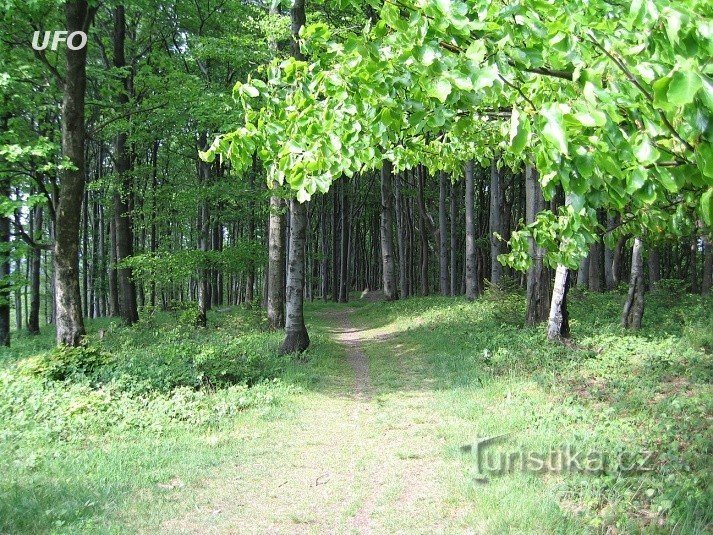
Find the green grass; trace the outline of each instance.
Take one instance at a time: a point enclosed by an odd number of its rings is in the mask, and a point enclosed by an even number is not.
[[[241,527],[267,531],[372,531],[519,533],[705,533],[713,518],[711,445],[713,318],[712,301],[666,291],[648,295],[644,329],[637,333],[622,332],[617,323],[623,294],[594,295],[574,291],[571,295],[573,347],[552,345],[545,340],[543,327],[523,328],[524,302],[520,295],[491,293],[473,304],[437,296],[385,304],[354,300],[350,318],[369,361],[372,392],[368,401],[353,398],[354,378],[343,348],[333,338],[337,325],[333,314],[345,305],[311,303],[306,311],[313,345],[300,361],[275,356],[281,335],[267,332],[261,312],[236,309],[211,314],[209,329],[193,329],[189,311],[154,315],[130,330],[106,320],[90,323],[89,348],[76,352],[54,352],[49,329],[40,337],[17,336],[14,347],[0,354],[0,533],[230,532]],[[539,453],[572,445],[582,450],[654,452],[647,472],[632,474],[487,474],[487,483],[476,469],[475,456],[460,449],[481,437],[511,433],[494,452],[521,448]]]

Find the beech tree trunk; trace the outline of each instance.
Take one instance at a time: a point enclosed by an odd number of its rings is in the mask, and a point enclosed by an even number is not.
[[[122,131],[115,138],[115,153],[116,169],[119,183],[114,195],[114,204],[116,227],[116,256],[119,263],[133,255],[133,241],[132,216],[129,208],[128,197],[131,193],[132,182],[130,174],[131,161],[126,147],[127,133]],[[118,267],[117,274],[119,293],[120,316],[127,325],[132,325],[138,321],[138,314],[136,288],[130,267]],[[126,66],[125,55],[125,37],[126,31],[124,6],[119,5],[115,11],[114,44],[114,66],[122,73]],[[130,79],[126,74],[121,74],[121,89],[116,99],[120,110],[129,103]]]
[[[455,296],[457,292],[458,281],[457,276],[457,234],[456,230],[457,218],[456,193],[456,183],[452,181],[450,192],[450,273],[450,295]]]
[[[603,265],[604,261],[603,254],[603,244],[599,241],[591,245],[589,257],[589,269],[588,278],[589,290],[593,292],[601,292],[605,289],[603,277]]]
[[[385,299],[388,301],[392,301],[398,298],[396,287],[394,253],[392,230],[392,163],[385,159],[382,164],[381,175],[381,215],[380,224],[381,246],[383,287]]]
[[[338,301],[342,303],[348,302],[350,285],[349,278],[349,251],[350,233],[349,208],[349,198],[346,191],[348,183],[344,182],[340,188],[341,206],[341,222],[340,251],[340,269],[339,284]]]
[[[474,171],[475,164],[473,160],[466,162],[465,169],[465,214],[466,236],[465,268],[466,290],[465,295],[467,300],[474,300],[477,296],[477,267],[475,226]]]
[[[282,212],[282,199],[276,195],[271,195],[270,200],[268,251],[269,258],[268,275],[267,313],[269,325],[273,329],[282,329],[285,325],[284,296],[284,285],[285,245],[283,240],[284,232],[284,220]]]
[[[198,314],[196,322],[199,327],[207,327],[207,312],[210,307],[211,301],[209,270],[204,265],[199,268],[197,288]],[[210,247],[211,238],[210,233],[210,216],[208,206],[206,200],[200,200],[197,226],[198,236],[198,248],[203,253],[207,253]],[[210,164],[199,159],[198,166],[199,181],[202,187],[208,184],[210,177]],[[207,133],[204,132],[200,134],[199,145],[202,150],[205,150],[207,143]],[[205,255],[201,262],[206,262]]]
[[[532,259],[532,264],[527,273],[527,301],[526,324],[533,325],[548,319],[549,307],[550,279],[549,274],[543,263],[545,249],[537,245],[534,239],[530,238],[529,253]],[[529,164],[526,169],[526,223],[529,224],[534,222],[538,213],[544,210],[545,203],[538,179],[536,170]]]
[[[491,164],[490,199],[489,236],[491,247],[491,272],[490,283],[496,286],[500,285],[502,277],[502,267],[497,257],[501,254],[502,248],[499,236],[503,235],[502,215],[503,201],[501,174],[498,169],[494,159]]]
[[[285,330],[286,336],[280,349],[281,354],[301,353],[309,347],[310,341],[305,324],[303,312],[306,265],[305,253],[307,220],[307,203],[301,203],[293,198],[290,202],[290,222],[289,257],[287,277],[286,316]],[[305,5],[305,0],[295,0],[291,9],[292,31],[292,55],[297,59],[304,59],[300,49],[298,38],[299,32],[306,22]]]
[[[307,206],[292,198],[290,210],[290,233],[289,260],[287,278],[287,286],[286,305],[287,309],[285,330],[286,336],[280,349],[280,354],[302,353],[311,344],[305,324],[303,312],[305,271],[305,249],[307,218]]]
[[[86,69],[87,47],[77,50],[66,47],[66,73],[63,91],[62,116],[62,153],[72,164],[72,169],[63,169],[56,213],[56,231],[54,257],[56,317],[56,340],[59,345],[78,346],[85,334],[80,293],[78,248],[81,208],[85,185],[85,117]],[[86,0],[65,2],[66,30],[70,33],[77,31],[87,31],[93,17],[95,8],[90,9]]]
[[[713,241],[709,238],[703,235],[704,255],[703,270],[701,286],[701,293],[705,296],[709,295],[713,286]]]
[[[631,274],[627,299],[624,306],[621,322],[622,327],[637,330],[641,328],[642,319],[644,311],[644,280],[643,257],[643,245],[641,239],[637,237],[634,242],[632,256],[632,261]]]
[[[448,264],[449,262],[448,237],[448,224],[447,201],[448,177],[444,171],[439,172],[439,273],[440,290],[442,295],[446,296],[450,295],[450,284]]]
[[[401,175],[397,175],[395,183],[396,217],[397,223],[397,239],[399,254],[399,292],[401,298],[408,298],[407,268],[406,239],[406,225],[404,219],[404,215],[402,195],[402,187],[401,185],[402,179]]]
[[[570,276],[568,268],[562,264],[557,267],[555,278],[549,315],[548,334],[548,339],[555,341],[568,338],[570,334],[569,317],[567,307],[567,296],[569,288],[569,282]]]
[[[29,334],[36,335],[40,333],[40,324],[39,320],[40,310],[40,289],[41,263],[42,253],[39,248],[33,248],[29,254],[29,265],[30,301],[27,327]],[[41,238],[43,223],[43,206],[37,205],[32,210],[32,219],[33,239],[37,240]]]
[[[10,287],[9,283],[10,267],[10,226],[11,222],[9,217],[4,217],[0,216],[0,346],[10,346]],[[5,176],[0,176],[0,195],[9,198],[11,193],[11,188],[9,178]],[[2,132],[6,131],[9,118],[5,115],[2,119]]]

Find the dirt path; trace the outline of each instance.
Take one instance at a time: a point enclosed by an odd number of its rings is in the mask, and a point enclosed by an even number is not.
[[[440,533],[452,515],[446,506],[447,496],[442,486],[442,444],[438,439],[438,417],[434,414],[433,392],[427,389],[379,391],[370,374],[370,352],[378,349],[380,366],[402,368],[382,331],[353,325],[353,308],[335,308],[328,311],[326,333],[342,345],[353,373],[352,391],[339,393],[305,392],[294,419],[260,422],[251,437],[240,436],[245,430],[236,430],[236,440],[244,440],[240,458],[231,466],[224,466],[199,489],[184,490],[175,499],[188,502],[181,515],[161,526],[160,532],[186,533]]]

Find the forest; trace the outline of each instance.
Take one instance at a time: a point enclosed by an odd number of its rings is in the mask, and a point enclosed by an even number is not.
[[[0,533],[650,533],[705,534],[713,527],[713,4],[705,0],[500,0],[3,0],[0,11]]]

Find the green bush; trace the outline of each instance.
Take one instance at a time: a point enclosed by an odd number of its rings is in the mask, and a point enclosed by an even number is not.
[[[111,355],[95,345],[89,344],[74,348],[65,346],[56,348],[46,353],[31,358],[24,362],[23,367],[25,371],[31,374],[48,380],[61,381],[77,376],[88,376],[111,364],[113,360]]]

